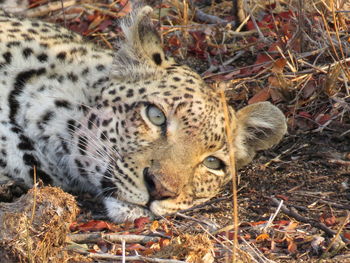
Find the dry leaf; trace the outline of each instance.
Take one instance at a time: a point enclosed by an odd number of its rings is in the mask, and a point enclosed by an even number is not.
[[[260,234],[260,235],[256,237],[256,241],[258,242],[263,241],[270,239],[270,236],[266,233],[262,233],[264,234]]]
[[[250,99],[249,98],[248,104],[253,104],[258,102],[262,102],[268,100],[270,97],[270,90],[269,88],[265,88],[261,90],[257,93]]]
[[[159,227],[159,222],[157,221],[153,221],[150,227],[150,231],[155,232]]]
[[[287,62],[286,59],[282,58],[277,59],[274,63],[271,69],[272,72],[277,73],[283,73],[283,70]]]

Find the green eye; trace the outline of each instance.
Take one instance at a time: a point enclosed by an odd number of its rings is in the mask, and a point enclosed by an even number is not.
[[[211,156],[205,158],[203,162],[204,165],[208,168],[214,170],[219,170],[224,168],[224,163],[219,159],[215,157]]]
[[[146,112],[147,116],[151,123],[157,126],[161,126],[166,123],[166,118],[163,112],[157,107],[153,105],[149,105],[146,109]]]

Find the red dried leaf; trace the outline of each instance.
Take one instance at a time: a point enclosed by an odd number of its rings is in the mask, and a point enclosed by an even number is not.
[[[264,16],[261,22],[258,22],[258,26],[261,27],[263,27],[273,29],[275,25],[274,24],[274,17],[270,14],[268,14]]]
[[[257,72],[268,65],[270,65],[270,63],[265,63],[268,62],[272,62],[271,57],[264,53],[260,53],[259,55],[258,53],[256,60],[254,64],[255,66],[251,69],[252,73],[256,73]]]
[[[294,231],[299,224],[298,223],[298,222],[293,221],[289,223],[290,224],[285,227],[285,231],[289,232]]]
[[[277,194],[276,196],[275,194],[276,198],[283,199],[284,201],[288,201],[289,199],[289,197],[281,194]]]
[[[279,79],[275,76],[271,76],[269,77],[268,78],[268,84],[269,82],[270,86],[275,87],[279,87],[281,86],[280,83]]]
[[[132,6],[131,1],[127,0],[120,0],[119,3],[122,7],[122,8],[118,13],[117,15],[121,17],[122,17],[128,14],[132,11]]]
[[[88,31],[90,31],[94,29],[100,25],[104,19],[106,17],[102,16],[96,16],[95,18],[90,24],[88,28]]]
[[[255,26],[253,22],[250,20],[246,23],[246,27],[248,31],[253,30],[255,30]]]
[[[73,31],[82,35],[88,30],[89,25],[87,21],[78,21],[75,23],[73,23],[68,26],[69,29]]]
[[[159,228],[159,222],[157,221],[153,221],[150,227],[150,231],[153,232],[154,232],[158,229],[156,228]]]
[[[274,63],[271,69],[272,72],[277,73],[282,73],[285,66],[287,62],[286,59],[282,58],[277,59]]]
[[[166,45],[173,47],[179,48],[181,45],[180,39],[175,35],[171,36],[167,41],[168,44]]]
[[[295,242],[291,239],[289,240],[288,241],[288,251],[291,253],[296,253],[297,251],[297,246]]]
[[[248,223],[252,226],[255,226],[263,224],[266,224],[268,222],[266,221],[258,221],[256,222],[252,222]]]
[[[146,248],[148,249],[145,249],[142,253],[143,256],[147,256],[151,255],[155,253],[155,250],[151,248]]]
[[[302,111],[297,114],[301,117],[303,117],[309,119],[313,119],[312,115],[310,113],[303,111]]]
[[[265,88],[261,90],[257,93],[250,99],[249,98],[248,104],[254,104],[252,103],[262,102],[268,100],[270,97],[270,90],[269,88]]]
[[[149,217],[141,217],[139,218],[138,218],[134,220],[134,224],[135,228],[140,229],[138,230],[143,229],[144,229],[146,224],[150,222],[150,221]]]
[[[276,42],[274,43],[273,43],[269,46],[268,51],[268,52],[272,53],[273,52],[279,52],[277,51],[282,49],[281,47],[281,43],[277,42]],[[272,55],[270,56],[274,57],[277,55],[272,56]]]
[[[128,251],[132,250],[141,251],[146,250],[146,247],[142,246],[141,244],[135,243],[134,244],[128,245],[126,248],[126,250],[130,250]]]
[[[98,28],[100,32],[101,31],[104,31],[107,27],[112,25],[113,24],[112,20],[108,19],[107,19],[102,22],[101,23]]]
[[[343,236],[349,240],[350,240],[350,232],[346,232],[342,235],[345,235]]]
[[[321,125],[325,124],[325,123],[331,119],[331,115],[327,114],[319,114],[315,119],[316,122]]]
[[[231,232],[224,231],[217,234],[219,240],[222,241],[226,239],[226,237],[230,240],[234,239],[233,238],[233,233]],[[232,235],[229,234],[231,233]]]
[[[261,53],[257,55],[257,58],[254,64],[260,64],[266,62],[271,61],[271,57],[264,53]]]
[[[280,91],[279,93],[279,90],[273,88],[271,89],[270,90],[270,95],[273,102],[276,103],[282,101],[284,99],[281,93]]]
[[[294,15],[293,11],[289,10],[289,11],[279,13],[278,16],[279,17],[286,20],[290,20]]]
[[[320,221],[326,225],[329,226],[333,226],[337,224],[336,218],[335,216],[328,213],[323,213],[320,217]]]
[[[86,16],[86,18],[89,22],[93,22],[96,18],[97,14],[96,16],[96,12],[92,14]]]
[[[159,242],[160,247],[162,248],[169,245],[170,243],[170,239],[161,238]]]
[[[189,50],[197,55],[197,56],[202,57],[204,58],[206,53],[207,48],[206,35],[201,31],[192,31],[194,32],[190,32],[191,36],[193,37],[194,43],[195,44],[190,47],[189,46]]]
[[[162,230],[166,233],[170,232],[169,231],[169,229],[166,223],[165,222],[161,222],[161,225],[160,226]]]
[[[77,231],[77,226],[78,228],[79,223],[75,221],[76,222],[72,222],[69,227],[69,229],[72,233],[73,232]]]
[[[108,223],[104,221],[96,220],[92,220],[85,223],[77,224],[73,225],[73,223],[70,227],[70,230],[73,231],[77,231],[90,232],[106,230],[110,230],[112,231],[114,229],[113,226]]]
[[[284,227],[289,225],[290,223],[290,221],[286,220],[280,220],[278,221],[274,221],[274,225],[273,227],[277,229],[284,229]]]
[[[223,80],[227,81],[232,79],[233,77],[238,75],[240,74],[240,70],[232,70],[231,72],[223,76]]]

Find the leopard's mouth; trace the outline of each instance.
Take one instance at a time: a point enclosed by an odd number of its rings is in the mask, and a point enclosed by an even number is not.
[[[149,167],[145,167],[143,171],[144,181],[149,194],[149,199],[148,203],[150,203],[154,201],[159,201],[171,199],[175,199],[179,194],[170,189],[166,187],[162,181],[162,176],[158,176],[152,173]]]

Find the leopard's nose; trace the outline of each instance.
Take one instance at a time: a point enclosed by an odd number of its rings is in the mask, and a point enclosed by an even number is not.
[[[157,200],[162,200],[174,198],[178,196],[178,194],[173,191],[172,191],[165,186],[164,185],[161,180],[161,176],[157,176],[151,172],[150,172],[149,168],[145,168],[143,172],[144,178],[148,191],[150,195],[150,201]]]

